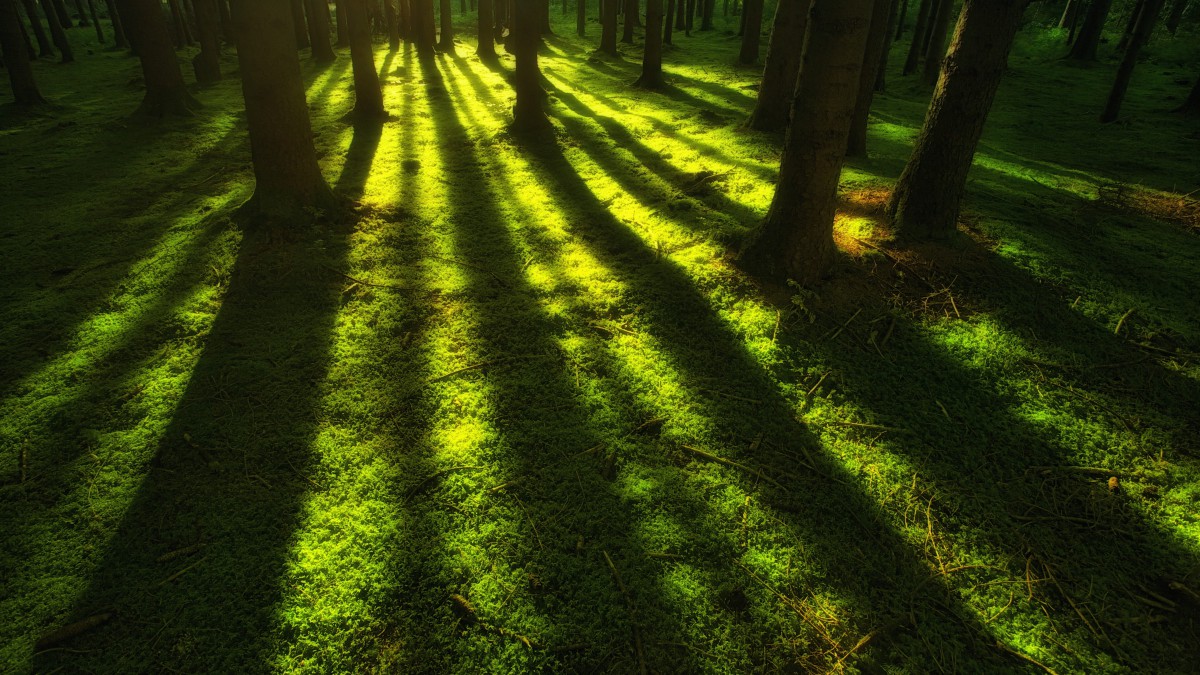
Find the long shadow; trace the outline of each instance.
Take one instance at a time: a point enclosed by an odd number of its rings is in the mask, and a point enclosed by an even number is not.
[[[251,232],[241,247],[229,289],[181,400],[153,452],[143,452],[137,466],[145,466],[146,475],[105,551],[100,555],[89,587],[62,623],[103,613],[110,616],[106,623],[34,658],[35,670],[95,668],[99,650],[104,669],[119,672],[170,670],[232,672],[244,670],[248,657],[276,647],[274,608],[282,592],[279,582],[303,496],[311,487],[307,474],[323,382],[330,356],[330,336],[338,303],[337,288],[324,273],[314,273],[305,245],[266,245],[261,236]],[[338,264],[340,242],[332,242],[331,264]]]

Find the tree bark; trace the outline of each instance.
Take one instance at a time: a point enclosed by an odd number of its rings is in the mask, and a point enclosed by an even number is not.
[[[515,9],[512,28],[515,65],[513,78],[516,100],[514,105],[512,129],[517,132],[534,133],[550,129],[550,124],[543,107],[544,92],[541,86],[541,76],[538,61],[538,49],[541,38],[541,24],[538,0],[515,0]]]
[[[1165,0],[1145,0],[1135,27],[1127,45],[1105,108],[1100,117],[1100,122],[1109,123],[1117,119],[1134,70],[1139,52],[1149,39]]]
[[[1167,17],[1166,23],[1166,27],[1170,35],[1174,36],[1180,24],[1189,4],[1189,0],[1175,0]]]
[[[946,48],[946,39],[956,0],[939,0],[936,13],[930,24],[929,42],[925,56],[923,75],[923,80],[927,85],[932,86],[936,84],[942,67],[942,63]]]
[[[56,13],[60,24],[64,29],[73,27],[74,25],[71,19],[64,0],[52,0],[51,4],[53,9]]]
[[[302,50],[310,47],[309,34],[304,12],[303,0],[290,0],[290,6],[297,49]]]
[[[1093,61],[1097,60],[1097,50],[1102,37],[1103,29],[1107,21],[1114,0],[1093,0],[1089,7],[1083,23],[1069,51],[1067,58],[1076,60]]]
[[[0,48],[3,54],[5,67],[8,72],[16,105],[24,106],[37,105],[46,102],[40,93],[35,81],[28,52],[22,36],[23,26],[14,0],[0,0]]]
[[[909,0],[901,0],[898,14],[898,18],[895,27],[894,41],[900,41],[905,31],[905,27],[909,6]]]
[[[395,52],[399,51],[400,43],[400,20],[399,15],[393,0],[384,0],[383,5],[390,52]]]
[[[758,61],[764,0],[747,0],[745,5],[746,21],[739,56],[739,62],[743,64],[753,64]]]
[[[365,122],[380,121],[387,117],[383,102],[380,84],[373,54],[372,35],[368,15],[367,0],[343,0],[346,4],[347,29],[349,34],[354,83],[355,103],[353,114],[357,120]]]
[[[759,88],[756,105],[747,123],[748,127],[761,131],[778,132],[787,128],[804,50],[804,45],[812,0],[780,0],[773,23],[762,80]]]
[[[438,44],[438,50],[444,53],[454,53],[453,30],[451,7],[451,0],[440,0],[440,38]]]
[[[890,0],[874,0],[871,23],[860,74],[859,87],[847,142],[846,155],[852,157],[867,157],[867,134],[869,122],[869,115],[872,105],[878,71],[883,53],[890,44],[889,10],[895,4]]]
[[[178,0],[168,0],[168,4],[172,18],[176,41],[176,45],[180,47],[193,45],[193,40],[190,31],[187,25],[186,17]]]
[[[913,152],[903,171],[888,206],[897,238],[912,240],[948,238],[954,234],[969,171],[993,101],[1007,66],[1006,61],[1028,0],[965,0],[927,116]]]
[[[53,42],[61,55],[61,62],[65,63],[74,61],[73,52],[59,15],[51,0],[41,0],[42,5]]]
[[[1058,24],[1058,28],[1063,29],[1069,28],[1074,22],[1079,10],[1080,0],[1068,0]]]
[[[201,51],[193,60],[193,67],[197,81],[202,84],[210,84],[221,80],[220,59],[219,15],[215,0],[192,0],[196,13],[196,19]]]
[[[340,48],[348,46],[350,40],[349,36],[348,23],[346,16],[346,8],[344,0],[337,0],[335,7],[335,29],[336,46]]]
[[[709,31],[713,30],[713,16],[715,8],[715,0],[703,0],[703,6],[701,10],[701,31]]]
[[[874,91],[880,93],[886,91],[886,78],[893,42],[892,36],[896,33],[896,24],[902,20],[899,15],[901,4],[900,0],[893,0],[889,8],[888,31],[884,46],[881,50],[879,63],[876,68],[876,77],[874,85]]]
[[[87,27],[90,25],[83,5],[81,0],[73,0],[77,15],[79,19],[77,25],[81,27]]]
[[[217,0],[218,9],[223,37],[227,44],[236,46],[236,33],[234,28],[228,0]]]
[[[29,19],[39,48],[39,56],[44,57],[53,56],[54,52],[51,42],[38,14],[34,0],[22,0],[22,3]]]
[[[576,21],[577,35],[580,37],[586,37],[586,26],[587,4],[586,0],[576,0]]]
[[[618,56],[616,35],[617,29],[617,3],[621,0],[601,0],[602,24],[602,32],[599,51],[614,56]]]
[[[906,76],[916,71],[919,66],[926,35],[928,31],[930,19],[934,7],[938,0],[921,0],[911,42],[902,72]]]
[[[256,181],[254,195],[246,206],[247,210],[273,226],[286,226],[304,220],[310,220],[314,210],[333,207],[335,200],[318,167],[302,77],[295,49],[295,37],[286,0],[234,0],[234,17],[239,44],[238,55]]]
[[[95,0],[87,0],[88,7],[90,16],[97,35],[98,43],[103,44],[105,41],[103,30],[95,6]]]
[[[1127,48],[1132,37],[1136,26],[1146,6],[1146,0],[1136,0],[1136,3],[1125,26],[1122,36],[1118,43],[1117,50],[1122,52]]]
[[[496,60],[498,56],[495,50],[492,26],[494,19],[492,15],[493,5],[491,0],[480,0],[478,6],[477,38],[478,44],[476,54],[482,60]]]
[[[315,61],[320,64],[332,64],[337,58],[330,42],[330,17],[326,0],[306,0],[305,5],[311,54]],[[257,0],[262,2],[275,1],[273,0]],[[245,0],[234,0],[240,2]]]
[[[641,77],[635,82],[636,86],[653,89],[662,87],[664,83],[662,72],[662,46],[663,0],[647,0],[647,16],[645,42]]]
[[[190,116],[198,104],[187,91],[173,47],[169,28],[158,0],[119,0],[119,9],[129,29],[136,37],[136,44],[143,74],[146,92],[138,113],[156,118],[169,115]]]
[[[411,7],[414,23],[414,34],[418,56],[422,58],[430,58],[434,56],[436,35],[433,5],[433,0],[411,0]]]
[[[634,42],[634,33],[638,12],[639,0],[623,0],[623,20],[623,32],[621,40],[622,43],[631,44]]]
[[[802,69],[797,83],[792,121],[785,142],[778,185],[765,221],[751,236],[738,261],[750,273],[779,280],[790,279],[807,286],[828,275],[835,261],[836,246],[832,238],[838,187],[850,122],[857,96],[874,0],[816,0],[812,10]]]
[[[662,43],[668,45],[672,44],[673,30],[673,26],[675,19],[675,14],[676,0],[666,0],[665,16],[663,24]]]

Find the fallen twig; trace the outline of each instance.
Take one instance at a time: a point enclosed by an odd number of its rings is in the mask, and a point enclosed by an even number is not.
[[[86,618],[67,625],[38,639],[35,644],[35,650],[41,651],[63,641],[76,636],[101,625],[110,620],[114,614],[110,612],[104,612]]]
[[[995,644],[997,648],[1015,656],[1041,668],[1051,675],[1057,675],[1056,671],[1030,656],[1010,648],[998,639]]]
[[[633,628],[635,647],[639,663],[639,672],[643,675],[647,673],[646,662],[639,629],[637,624],[636,607],[630,594],[623,582],[619,573],[607,551],[602,550],[603,555],[617,585],[625,600]]]
[[[680,445],[681,448],[701,458],[744,471],[773,484],[783,490],[783,486],[779,482],[765,474],[761,471],[697,448],[686,445]]]
[[[179,557],[191,555],[201,550],[205,545],[202,543],[198,543],[169,552],[159,556],[155,561],[159,563],[167,562],[171,560]]]
[[[333,272],[346,279],[362,286],[400,291],[408,291],[409,289],[402,286],[387,284],[382,284],[370,282],[354,277],[330,266],[321,264],[320,267]]]
[[[543,355],[529,355],[504,357],[474,364],[461,368],[427,380],[428,384],[435,383],[463,373],[509,362],[521,360],[530,360],[542,358],[550,358],[550,355],[541,354]]]

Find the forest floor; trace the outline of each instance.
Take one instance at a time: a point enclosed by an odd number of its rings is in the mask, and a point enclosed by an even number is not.
[[[1200,122],[1164,113],[1185,94],[1200,54],[1163,40],[1138,71],[1120,124],[1096,122],[1114,64],[1079,69],[1059,61],[1061,35],[1032,29],[1021,37],[970,181],[962,241],[939,247],[896,247],[878,217],[921,122],[930,92],[892,72],[870,129],[871,159],[849,163],[837,236],[845,254],[834,279],[815,291],[759,287],[731,266],[728,253],[765,212],[777,178],[780,138],[742,131],[759,71],[730,65],[738,40],[727,30],[677,37],[666,53],[667,91],[634,90],[641,52],[600,59],[564,16],[542,54],[556,141],[524,144],[507,135],[509,55],[492,67],[473,57],[473,42],[422,64],[409,49],[377,55],[392,120],[374,131],[343,122],[352,104],[348,53],[326,70],[304,63],[322,166],[336,189],[357,203],[352,218],[328,216],[282,243],[242,229],[233,211],[253,190],[238,80],[196,91],[205,108],[195,119],[132,120],[140,95],[137,61],[96,46],[72,66],[37,62],[36,74],[55,107],[30,115],[0,111],[0,257],[0,670],[87,672],[527,672],[531,671],[1192,672],[1200,649],[1200,231],[1194,191],[1200,184]]]

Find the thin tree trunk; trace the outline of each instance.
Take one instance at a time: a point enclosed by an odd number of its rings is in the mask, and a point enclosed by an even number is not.
[[[298,50],[309,48],[310,44],[308,29],[305,17],[303,4],[304,0],[290,0],[291,13],[295,37]]]
[[[398,52],[400,45],[400,34],[399,15],[393,0],[384,0],[384,10],[386,26],[389,42],[389,51],[394,52]]]
[[[105,39],[102,27],[95,6],[95,0],[87,0],[88,7],[90,16],[97,35],[98,42],[104,45]]]
[[[701,10],[701,31],[709,31],[713,30],[713,17],[715,6],[715,0],[703,0],[703,6]]]
[[[434,56],[436,35],[433,5],[433,0],[411,0],[411,4],[414,23],[414,36],[417,47],[417,55],[422,58],[430,58]]]
[[[759,88],[756,105],[747,122],[748,127],[761,131],[773,132],[782,131],[787,128],[804,51],[804,43],[812,0],[781,0],[777,7],[767,53],[763,77]]]
[[[209,84],[221,80],[220,59],[219,14],[216,4],[216,0],[192,0],[196,11],[197,30],[199,37],[201,51],[193,60],[193,67],[197,81],[202,84]]]
[[[686,30],[686,0],[677,0],[676,22],[674,27],[676,31],[681,31]]]
[[[745,7],[746,21],[739,56],[739,62],[743,64],[753,64],[758,62],[763,10],[763,0],[747,0]]]
[[[586,27],[587,5],[586,0],[576,0],[576,13],[577,35],[580,37],[586,37]]]
[[[335,7],[335,28],[336,46],[340,48],[348,46],[350,41],[346,11],[345,0],[337,0]]]
[[[360,122],[378,122],[386,117],[378,74],[374,60],[371,29],[368,16],[367,0],[345,0],[346,6],[347,29],[349,33],[354,82],[355,102],[353,114]]]
[[[541,85],[541,76],[538,63],[538,48],[541,41],[541,20],[538,0],[516,0],[513,25],[513,45],[515,60],[515,66],[513,80],[516,97],[513,112],[512,130],[527,133],[538,132],[548,129],[550,125],[543,106],[544,92]]]
[[[1200,77],[1198,77],[1196,82],[1190,92],[1189,96],[1182,105],[1174,110],[1173,112],[1189,115],[1200,114]]]
[[[1125,51],[1106,105],[1100,117],[1100,122],[1109,123],[1117,119],[1134,70],[1139,52],[1149,39],[1165,0],[1145,0],[1143,8]]]
[[[1128,46],[1133,35],[1136,26],[1147,4],[1146,0],[1138,0],[1132,11],[1117,47],[1118,51],[1124,51]]]
[[[170,115],[190,116],[194,108],[199,106],[187,90],[172,43],[169,26],[162,12],[159,0],[119,0],[119,9],[131,33],[136,36],[136,45],[143,75],[146,92],[138,112],[143,115],[154,117]]]
[[[940,0],[934,19],[930,25],[929,42],[925,57],[923,76],[923,81],[930,86],[935,85],[939,76],[946,47],[946,39],[953,14],[955,0]]]
[[[1089,7],[1082,26],[1066,58],[1087,61],[1096,61],[1098,46],[1114,0],[1093,0]]]
[[[230,45],[236,45],[236,32],[234,28],[233,22],[228,0],[217,0],[218,11],[220,18],[221,29],[225,42]]]
[[[0,0],[0,48],[3,54],[5,68],[8,72],[15,102],[22,106],[38,105],[46,102],[40,93],[35,81],[28,52],[22,36],[23,26],[14,0]]]
[[[647,0],[647,14],[645,44],[641,75],[635,83],[636,86],[652,89],[659,88],[664,84],[662,73],[662,42],[663,0]]]
[[[778,185],[765,221],[752,235],[738,260],[752,274],[810,285],[827,276],[837,258],[833,232],[838,187],[850,122],[859,86],[860,72],[871,21],[874,0],[816,0],[811,14],[807,44],[793,104],[793,120],[785,141]]]
[[[888,206],[896,237],[909,240],[947,238],[954,234],[969,171],[989,112],[1007,65],[1006,61],[1028,0],[965,0],[935,93],[914,150],[902,173]]]
[[[638,13],[639,0],[623,0],[623,17],[624,21],[623,26],[623,34],[621,40],[622,43],[632,44],[634,41],[634,30]]]
[[[453,28],[451,8],[451,0],[440,0],[440,38],[438,44],[439,51],[446,53],[452,53],[455,51],[453,38]]]
[[[910,46],[902,72],[906,76],[916,71],[920,65],[920,60],[925,42],[925,37],[928,32],[931,14],[938,0],[921,0]]]
[[[895,31],[894,41],[900,41],[905,31],[905,27],[909,6],[909,0],[901,0],[899,13]]]
[[[330,43],[330,17],[326,0],[306,0],[305,5],[311,53],[315,61],[320,64],[330,64],[336,60],[336,55]],[[248,0],[234,0],[238,2],[244,2]]]
[[[482,60],[496,60],[498,56],[494,48],[493,20],[493,0],[479,0],[478,7],[477,37],[478,43],[476,54]]]
[[[884,52],[891,43],[890,39],[889,11],[894,4],[892,0],[874,0],[871,23],[860,74],[859,87],[847,142],[846,155],[853,157],[867,157],[867,134],[869,122],[869,114],[872,106],[878,69]]]
[[[52,0],[53,9],[57,14],[60,25],[65,29],[74,27],[68,10],[64,0]]]
[[[53,42],[61,55],[61,62],[64,63],[74,61],[73,52],[60,18],[51,0],[41,0],[47,22]]]
[[[874,91],[880,93],[886,91],[886,79],[890,56],[894,42],[892,38],[896,30],[896,25],[900,21],[899,12],[901,5],[900,0],[893,0],[889,9],[888,34],[880,54],[880,59],[876,69],[876,77],[874,85]]]
[[[76,13],[79,19],[77,25],[81,27],[87,27],[90,25],[83,5],[82,0],[72,0],[75,7]]]
[[[290,9],[283,3],[260,0],[235,0],[234,15],[239,44],[238,55],[256,181],[254,194],[246,208],[272,225],[285,225],[309,219],[313,210],[334,206],[335,200],[318,166],[299,62],[295,55],[295,36],[291,29]]]
[[[1189,0],[1174,0],[1166,21],[1166,27],[1169,33],[1174,36],[1180,24],[1189,4]]]
[[[601,0],[602,22],[602,32],[600,46],[600,51],[613,56],[617,56],[617,7],[619,0]]]
[[[39,53],[41,57],[53,56],[54,50],[48,34],[43,26],[35,4],[34,0],[22,0],[23,6],[31,24],[39,49]]]
[[[172,16],[174,29],[176,38],[176,45],[180,47],[192,45],[193,40],[187,25],[186,18],[178,0],[168,0],[168,4]]]
[[[673,28],[675,17],[676,0],[667,0],[665,17],[663,25],[663,44],[669,45],[672,44]]]
[[[1080,0],[1068,0],[1057,26],[1061,29],[1069,28],[1073,23],[1079,11]]]

